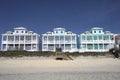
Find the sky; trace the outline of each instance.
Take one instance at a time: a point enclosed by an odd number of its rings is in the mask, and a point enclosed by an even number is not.
[[[93,27],[100,27],[104,29],[105,31],[109,31],[108,30],[114,33],[120,33],[120,0],[0,0],[0,34],[4,33],[7,31],[13,31],[13,28],[18,27],[25,27],[29,30],[31,30],[41,35],[41,34],[45,33],[49,31],[53,31],[53,28],[61,27],[66,29],[66,31],[72,31],[73,33],[80,34],[91,29]],[[1,35],[0,37],[0,43],[1,41]]]

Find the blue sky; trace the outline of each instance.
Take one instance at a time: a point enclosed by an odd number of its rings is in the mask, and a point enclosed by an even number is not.
[[[42,34],[48,31],[52,31],[54,27],[61,27],[66,28],[67,31],[71,31],[75,33],[79,34],[95,26],[104,28],[104,30],[109,30],[114,33],[120,33],[120,0],[0,0],[0,34],[7,32],[5,31],[13,30],[13,28],[21,26],[28,28],[28,30],[31,30],[39,34]]]

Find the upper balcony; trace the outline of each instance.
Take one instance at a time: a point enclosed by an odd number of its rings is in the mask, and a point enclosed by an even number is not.
[[[46,44],[77,44],[77,42],[75,41],[44,41],[41,43]]]
[[[22,40],[18,41],[2,41],[2,44],[37,44],[39,42],[35,40],[30,41],[32,40],[27,40],[23,41],[25,40]]]
[[[113,40],[83,40],[79,43],[86,43],[84,44],[89,43],[115,43],[115,41]]]

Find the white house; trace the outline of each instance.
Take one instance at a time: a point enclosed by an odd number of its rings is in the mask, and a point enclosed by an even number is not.
[[[15,50],[19,50],[34,51],[38,51],[39,49],[39,35],[38,34],[33,32],[34,31],[28,31],[26,28],[22,27],[18,27],[13,29],[15,30],[13,32],[11,31],[7,31],[6,33],[2,34],[2,38],[1,49],[2,51]]]

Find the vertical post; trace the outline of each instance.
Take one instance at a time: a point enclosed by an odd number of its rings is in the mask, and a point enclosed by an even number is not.
[[[33,35],[36,37],[35,44],[35,51],[39,51],[38,50],[37,44],[39,40],[38,39],[37,35]],[[33,39],[34,41],[34,38]],[[38,43],[38,45],[39,45],[39,44]]]
[[[94,35],[92,35],[93,41],[93,52],[94,50]]]
[[[54,52],[55,50],[55,35],[52,37],[54,37],[53,41],[54,39],[54,45],[53,43],[54,47]]]
[[[48,50],[48,34],[47,36],[47,52]]]
[[[85,43],[86,47],[86,52],[88,50],[87,47],[87,41],[88,43],[87,37],[87,33],[85,36],[86,45]]]
[[[65,33],[64,35],[64,53],[65,51]]]
[[[3,50],[3,37],[5,36],[2,35],[1,47],[1,50]]]
[[[24,49],[25,51],[25,46],[26,36],[24,34]]]
[[[12,37],[14,37],[14,41],[13,48],[15,51],[15,43],[16,45],[15,35]]]
[[[80,40],[78,41],[79,45],[79,52],[81,49],[83,53],[83,51],[82,40],[82,35],[79,35]]]
[[[18,49],[19,51],[20,47],[21,39],[20,41],[21,36],[19,36],[19,41]]]
[[[99,42],[100,44],[99,40],[100,42],[99,37],[99,35],[97,35],[98,43],[98,51],[100,51],[99,44],[100,46]]]
[[[60,39],[60,35],[58,36],[59,38],[59,42],[58,40],[59,44],[59,48],[61,47],[60,43],[61,45]]]
[[[31,38],[30,42],[31,40],[30,44],[31,42],[31,51],[32,49],[32,45],[33,37],[32,34],[30,40]]]
[[[8,36],[7,34],[7,38],[6,42],[7,40],[6,47],[6,52],[8,49]]]
[[[71,51],[72,49],[72,43],[73,45],[72,40],[72,33],[70,38],[71,40],[70,39],[71,47]]]
[[[44,35],[42,35],[42,51],[44,51],[43,47],[44,47],[43,43],[45,42],[44,37]]]
[[[109,42],[111,42],[110,35],[108,35],[109,37]]]

